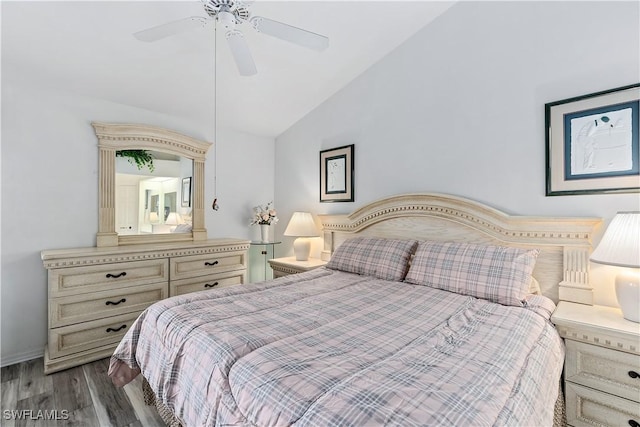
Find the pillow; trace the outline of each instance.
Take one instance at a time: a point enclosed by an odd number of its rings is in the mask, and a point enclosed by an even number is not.
[[[192,230],[192,226],[189,224],[179,224],[171,231],[174,233],[184,233],[191,232]]]
[[[542,295],[542,294],[539,282],[533,277],[531,277],[531,279],[528,292],[531,294],[538,295]]]
[[[342,243],[334,252],[326,268],[370,276],[391,281],[401,281],[405,276],[409,267],[409,261],[418,243],[414,240],[400,240],[377,238],[353,238]]]
[[[534,266],[539,251],[535,249],[531,250],[509,247],[449,242],[420,242],[405,281],[414,284],[423,285],[484,299],[505,305],[523,306],[522,302],[528,293]]]

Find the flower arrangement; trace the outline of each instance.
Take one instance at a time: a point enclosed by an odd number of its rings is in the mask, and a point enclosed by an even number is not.
[[[254,215],[249,225],[267,225],[274,224],[278,222],[277,212],[273,207],[273,202],[269,202],[264,206],[257,206],[253,208]]]

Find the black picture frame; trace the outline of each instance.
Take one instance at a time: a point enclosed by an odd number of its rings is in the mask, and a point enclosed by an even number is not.
[[[320,151],[320,202],[352,202],[355,200],[354,195],[354,144],[343,146]]]
[[[566,99],[545,104],[546,170],[546,196],[572,195],[640,192],[640,143],[639,139],[640,125],[640,83]]]
[[[182,178],[181,204],[182,207],[190,207],[191,205],[191,182],[192,178],[190,177]]]

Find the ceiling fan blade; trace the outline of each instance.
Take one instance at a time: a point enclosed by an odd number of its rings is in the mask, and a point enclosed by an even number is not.
[[[249,76],[257,74],[257,70],[247,43],[242,33],[237,30],[233,30],[226,33],[226,38],[241,76]]]
[[[329,44],[329,39],[324,36],[263,17],[255,16],[250,19],[251,23],[257,31],[306,47],[319,51],[326,49]]]
[[[208,20],[202,17],[193,16],[191,17],[185,18],[163,24],[140,31],[133,34],[134,37],[141,41],[150,42],[156,41],[167,37],[191,30],[196,28],[205,26],[208,22]]]

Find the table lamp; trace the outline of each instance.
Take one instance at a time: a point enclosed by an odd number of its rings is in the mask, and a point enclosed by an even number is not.
[[[165,224],[170,225],[178,225],[183,223],[181,216],[176,212],[170,212],[166,219]]]
[[[595,263],[615,266],[620,268],[615,280],[616,296],[625,319],[640,323],[640,212],[618,212],[609,225],[601,241],[589,259]]]
[[[309,257],[311,245],[309,237],[318,237],[318,232],[311,214],[307,212],[294,212],[284,233],[285,236],[292,236],[297,237],[293,245],[296,258],[299,261],[306,261]]]

